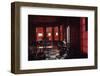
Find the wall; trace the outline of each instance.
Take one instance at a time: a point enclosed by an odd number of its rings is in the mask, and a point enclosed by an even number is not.
[[[79,17],[78,18],[72,18],[72,19],[71,18],[69,22],[70,22],[70,32],[72,33],[70,35],[71,35],[71,45],[73,46],[73,48],[76,48],[78,51],[80,46],[80,18]],[[75,50],[75,49],[74,49]]]
[[[71,31],[70,35],[71,47],[71,51],[69,51],[70,53],[71,58],[72,57],[76,57],[76,58],[81,56],[80,46],[81,42],[80,39],[81,41],[80,36],[80,17],[73,17],[73,18],[69,20],[70,28],[70,33]]]
[[[88,70],[74,71],[60,72],[46,73],[30,74],[15,75],[11,73],[10,72],[10,64],[11,56],[10,58],[11,52],[11,39],[10,41],[11,37],[11,17],[10,12],[11,14],[10,10],[11,12],[10,7],[11,9],[10,4],[12,2],[16,0],[1,0],[0,1],[0,76],[56,76],[54,75],[59,76],[92,76],[96,75],[94,76],[99,76],[100,72],[99,69],[100,71],[100,60],[99,58],[98,66],[99,66],[98,70]],[[99,6],[99,12],[98,15],[99,17],[98,18],[99,20],[97,21],[100,21],[100,8],[99,4],[100,6],[100,0],[17,0],[18,1],[22,1],[37,2],[49,3],[64,4],[69,4],[80,5],[95,6]],[[100,34],[98,37],[98,43],[99,45],[97,46],[100,46]],[[100,33],[100,27],[98,24],[98,33]],[[100,59],[100,55],[100,51],[98,51],[99,56]],[[100,24],[100,22],[97,23]],[[100,50],[99,48],[97,49]]]

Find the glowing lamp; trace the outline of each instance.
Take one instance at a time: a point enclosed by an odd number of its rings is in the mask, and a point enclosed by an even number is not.
[[[58,36],[58,32],[56,32],[56,36]]]
[[[51,36],[51,33],[48,33],[48,36]]]
[[[38,33],[38,36],[41,37],[44,35],[42,33]]]

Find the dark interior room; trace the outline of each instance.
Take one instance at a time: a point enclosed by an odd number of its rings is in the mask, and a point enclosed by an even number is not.
[[[88,58],[88,25],[87,21],[89,19],[86,17],[78,17],[62,16],[52,16],[36,15],[28,15],[28,59],[29,61],[34,60],[47,60],[64,59],[75,59],[84,58]]]

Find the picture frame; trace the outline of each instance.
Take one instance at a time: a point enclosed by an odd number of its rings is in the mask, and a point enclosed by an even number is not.
[[[66,71],[81,70],[93,69],[97,69],[97,7],[91,6],[68,5],[56,4],[40,3],[22,2],[15,2],[11,3],[11,72],[16,74],[33,73],[50,72]],[[68,25],[70,25],[70,23],[73,23],[74,25],[74,20],[77,21],[77,20],[82,21],[79,19],[87,17],[88,21],[87,19],[86,22],[88,26],[84,26],[86,27],[85,29],[88,34],[87,37],[88,38],[87,45],[88,46],[87,50],[87,54],[86,58],[81,59],[80,57],[77,59],[72,58],[59,60],[40,60],[34,61],[33,59],[32,64],[28,59],[27,57],[31,55],[29,54],[28,53],[29,43],[27,42],[31,41],[27,39],[31,39],[29,34],[30,34],[28,30],[30,30],[31,24],[31,17],[34,24],[35,23],[39,23],[39,18],[41,24],[44,20],[45,23],[49,21],[51,17],[51,23],[53,20],[52,18],[56,19],[61,18],[58,20],[62,20],[61,22],[63,22],[63,20],[70,20],[69,21]],[[75,24],[75,27],[73,26],[74,28],[76,27],[80,27],[79,29],[82,27],[80,26],[76,26]],[[79,41],[81,47],[81,38]],[[71,36],[73,35],[69,35],[70,37],[71,38],[76,39],[72,37]],[[72,26],[70,26],[70,30],[72,30]],[[70,47],[71,45],[73,43],[70,43]],[[72,32],[74,31],[70,31],[70,33]],[[82,43],[82,47],[84,47],[83,45]],[[56,36],[51,37],[54,38],[54,37]],[[37,50],[39,48],[38,46]],[[82,48],[80,47],[79,47],[80,49]],[[75,62],[75,64],[72,63]],[[58,13],[53,13],[56,12]],[[54,29],[53,32],[55,31]],[[80,37],[80,32],[79,35]],[[38,42],[38,37],[37,40]],[[83,62],[84,64],[81,63]],[[46,25],[45,27],[47,27]],[[92,31],[92,35],[91,33]],[[40,35],[42,35],[41,33]],[[91,38],[92,36],[92,40]],[[75,44],[77,44],[76,42]],[[76,18],[77,17],[79,18]],[[83,21],[84,23],[84,20]],[[48,25],[49,27],[49,24]],[[58,34],[59,36],[59,33]],[[28,36],[30,37],[27,37]],[[84,48],[83,49],[84,51]],[[93,51],[90,51],[91,50]]]

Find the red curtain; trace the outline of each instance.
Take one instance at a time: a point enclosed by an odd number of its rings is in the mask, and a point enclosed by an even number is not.
[[[80,38],[81,42],[81,51],[86,54],[88,53],[88,31],[86,29],[87,23],[86,22],[86,18],[84,17],[82,17],[80,21],[80,26],[81,24],[80,29],[80,34],[81,38],[80,36],[81,40]]]

